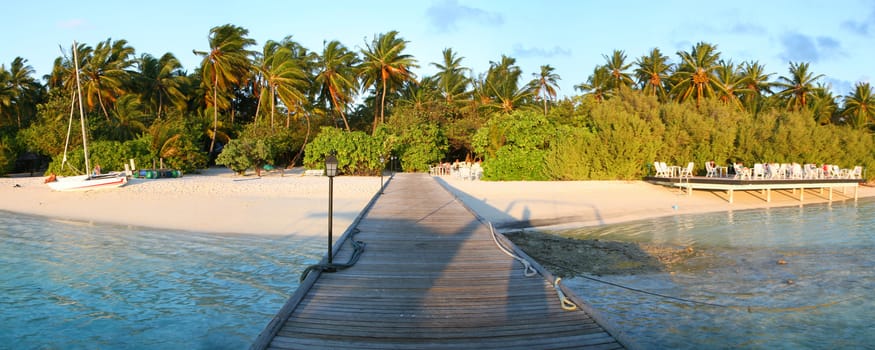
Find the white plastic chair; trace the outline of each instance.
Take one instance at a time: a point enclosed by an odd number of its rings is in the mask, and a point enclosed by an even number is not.
[[[656,161],[658,162],[654,162],[654,166],[656,173],[655,172],[655,177],[669,177],[669,172],[667,166],[664,162],[660,162]]]
[[[760,178],[758,179],[764,179],[765,177],[765,170],[762,163],[755,163],[754,165],[752,177],[754,179]]]
[[[712,161],[706,161],[705,164],[706,173],[706,177],[712,177],[716,176],[717,171],[716,167],[715,167],[711,165]]]
[[[849,175],[850,175],[849,178],[854,179],[861,179],[862,177],[862,166],[855,166]]]
[[[681,168],[679,173],[679,177],[692,177],[693,174],[694,162],[689,162],[685,168]]]
[[[734,178],[737,179],[742,179],[742,180],[746,177],[747,179],[751,179],[751,169],[743,166],[740,164],[735,163],[733,166],[736,174]]]

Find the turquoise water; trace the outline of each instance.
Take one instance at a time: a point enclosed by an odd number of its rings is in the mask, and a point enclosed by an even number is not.
[[[299,275],[306,266],[318,262],[325,252],[325,242],[317,238],[218,235],[65,222],[0,212],[0,348],[33,349],[246,349],[297,287]]]
[[[694,248],[698,255],[670,271],[636,276],[596,276],[600,279],[653,293],[711,304],[678,301],[615,287],[579,277],[562,280],[624,332],[627,337],[642,348],[663,349],[741,348],[752,349],[875,349],[875,236],[875,200],[861,200],[829,204],[664,218],[591,229],[581,229],[565,232],[580,237],[667,244]]]
[[[323,238],[234,236],[64,222],[0,212],[0,348],[79,349],[246,349],[297,286],[300,272],[325,254]],[[625,290],[580,278],[563,279],[563,283],[572,287],[640,347],[658,349],[746,348],[750,349],[875,348],[875,211],[875,201],[833,203],[835,204],[674,217],[575,231],[579,237],[651,242],[694,247],[701,255],[666,273],[631,276],[602,276],[598,278],[656,293],[720,305],[712,306],[677,301]]]

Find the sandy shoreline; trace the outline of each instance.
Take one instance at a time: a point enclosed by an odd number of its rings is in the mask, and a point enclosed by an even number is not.
[[[81,192],[52,192],[43,182],[43,178],[0,178],[0,210],[67,220],[211,233],[309,236],[324,235],[327,231],[328,180],[324,177],[287,173],[283,176],[275,173],[259,178],[253,175],[240,177],[225,169],[209,169],[200,174],[187,175],[179,179],[133,180],[122,189]],[[734,204],[727,203],[725,192],[696,191],[690,197],[677,190],[637,181],[511,182],[466,181],[445,177],[438,179],[472,209],[504,230],[532,226],[548,226],[554,228],[602,225],[663,216],[795,205],[801,204],[789,191],[773,192],[771,203],[765,202],[758,192],[736,192]],[[347,228],[379,189],[380,177],[343,177],[334,178],[334,231],[337,236]],[[805,194],[805,204],[826,201],[826,195],[811,191]],[[875,187],[859,187],[859,198],[875,196]],[[847,198],[836,192],[833,199],[839,200]],[[846,196],[854,196],[851,189]]]

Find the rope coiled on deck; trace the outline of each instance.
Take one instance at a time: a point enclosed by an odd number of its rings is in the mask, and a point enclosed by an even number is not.
[[[366,243],[354,239],[355,235],[361,231],[356,227],[351,233],[349,240],[353,249],[353,251],[347,263],[335,263],[329,264],[321,263],[308,266],[301,274],[300,281],[304,281],[310,272],[316,270],[323,272],[334,272],[354,266],[363,253],[366,245]]]

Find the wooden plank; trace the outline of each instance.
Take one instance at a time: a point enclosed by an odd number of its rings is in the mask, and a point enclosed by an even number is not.
[[[354,239],[366,243],[364,254],[355,266],[335,273],[322,273],[304,295],[298,298],[290,313],[270,335],[270,341],[252,348],[303,349],[322,348],[345,349],[560,349],[564,348],[613,349],[624,347],[585,311],[564,311],[552,285],[540,277],[525,277],[520,263],[499,250],[487,226],[430,177],[413,174],[406,174],[393,179],[380,196],[355,225]],[[348,259],[351,253],[350,245],[339,241],[335,248],[336,259]]]

